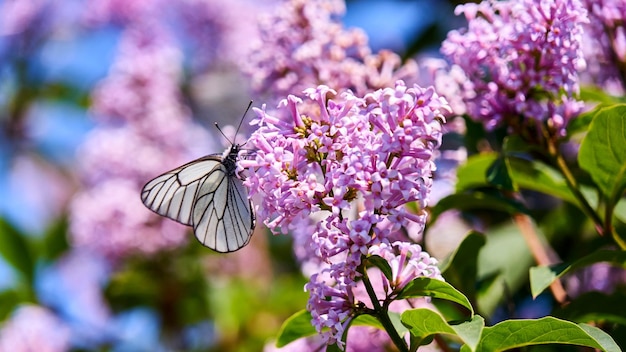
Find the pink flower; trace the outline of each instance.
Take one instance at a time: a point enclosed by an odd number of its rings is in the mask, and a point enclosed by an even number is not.
[[[241,64],[244,70],[250,77],[254,91],[261,96],[270,95],[271,100],[291,94],[299,95],[305,88],[323,84],[339,92],[350,89],[359,95],[379,88],[392,86],[397,79],[413,80],[417,71],[415,63],[411,60],[403,64],[400,57],[394,53],[388,51],[372,54],[368,44],[368,39],[364,32],[358,29],[345,29],[337,19],[345,12],[345,3],[341,0],[291,0],[283,3],[271,14],[262,17],[259,27],[260,39],[255,43],[252,51]]]
[[[33,305],[26,305],[18,308],[4,325],[0,331],[0,351],[5,352],[26,352],[30,351],[53,352],[63,352],[69,350],[70,344],[70,330],[52,312],[45,308]]]
[[[471,83],[464,85],[463,92],[468,114],[473,118],[483,122],[489,130],[503,124],[519,128],[519,115],[534,124],[546,122],[555,135],[563,135],[569,120],[577,115],[583,106],[576,99],[579,89],[577,70],[585,65],[581,50],[582,24],[588,21],[586,12],[579,1],[549,0],[525,0],[521,1],[485,1],[479,4],[468,4],[457,6],[456,14],[464,13],[468,21],[468,28],[450,32],[441,49],[443,54],[454,64],[462,68]]]
[[[356,283],[341,276],[341,271],[336,268],[332,268],[327,270],[322,271],[322,274],[329,273],[330,279],[324,279],[318,274],[314,274],[304,288],[311,294],[306,308],[312,313],[312,324],[327,343],[331,344],[336,342],[342,347],[341,339],[344,331],[353,317],[356,309],[356,303],[352,291]]]
[[[361,97],[349,92],[338,94],[327,86],[305,89],[303,99],[292,96],[282,101],[275,113],[257,109],[258,119],[253,122],[259,127],[247,143],[256,149],[254,158],[240,161],[240,167],[251,170],[245,182],[253,195],[260,195],[258,215],[274,233],[292,231],[297,241],[309,247],[300,252],[300,260],[323,267],[313,274],[307,288],[310,293],[308,308],[314,316],[313,323],[329,342],[339,341],[342,333],[357,308],[351,292],[359,277],[359,266],[371,247],[403,237],[402,228],[412,228],[423,231],[428,196],[432,182],[434,150],[440,146],[444,116],[450,109],[445,100],[437,95],[432,88],[408,87],[401,80],[392,88],[381,89]],[[417,215],[403,208],[409,202],[416,202],[418,209]]]
[[[626,62],[626,2],[619,0],[582,0],[589,13],[589,23],[584,24],[584,32],[583,51],[588,64],[587,69],[581,73],[585,82],[596,84],[615,95],[623,95],[626,87],[626,73],[624,69]]]

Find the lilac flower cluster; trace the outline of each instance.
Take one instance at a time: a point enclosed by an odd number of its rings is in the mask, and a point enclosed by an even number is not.
[[[250,76],[253,89],[259,95],[270,95],[270,97],[283,97],[294,92],[300,92],[309,87],[324,84],[337,91],[350,89],[358,94],[364,94],[379,88],[392,86],[397,79],[408,80],[414,79],[418,67],[412,61],[402,64],[400,57],[394,53],[388,51],[372,54],[365,33],[359,29],[345,29],[338,20],[346,10],[344,0],[291,0],[284,3],[272,14],[260,20],[260,39],[255,45],[250,55],[246,55],[241,65],[244,71]]]
[[[322,329],[331,328],[324,333],[330,343],[338,339],[357,306],[352,294],[358,275],[357,270],[372,246],[390,242],[402,237],[400,229],[405,228],[419,232],[423,230],[434,165],[432,160],[435,149],[440,145],[444,115],[450,111],[447,101],[436,94],[433,88],[409,87],[399,80],[393,88],[381,89],[360,97],[349,91],[339,94],[325,85],[304,90],[305,99],[291,95],[279,104],[279,111],[275,113],[256,109],[259,118],[253,122],[259,126],[248,142],[256,151],[254,159],[240,161],[240,167],[254,169],[245,182],[253,195],[258,194],[262,197],[257,214],[274,233],[297,229],[306,218],[315,217],[318,221],[308,228],[310,250],[327,268],[312,276],[307,288],[311,294],[308,306],[313,315],[316,328],[322,333]],[[418,210],[413,212],[404,207],[408,203],[415,203]],[[439,273],[431,261],[430,273]]]
[[[120,45],[119,56],[109,75],[94,91],[92,113],[100,123],[88,137],[79,154],[81,177],[85,187],[75,197],[71,205],[70,230],[73,244],[99,251],[110,257],[117,257],[132,253],[152,253],[161,249],[178,246],[185,241],[185,228],[146,211],[137,195],[143,184],[153,176],[184,162],[188,157],[188,146],[184,143],[191,138],[182,138],[191,125],[187,110],[180,102],[179,82],[181,54],[163,30],[155,25],[140,25],[127,29]]]
[[[546,122],[554,135],[562,135],[569,120],[579,112],[582,106],[575,97],[579,90],[577,70],[584,67],[585,62],[582,56],[581,45],[583,28],[582,24],[588,21],[587,13],[579,0],[523,0],[519,1],[484,1],[479,4],[460,5],[455,12],[464,14],[468,21],[468,28],[450,32],[442,45],[442,52],[452,63],[461,67],[472,84],[464,86],[464,97],[469,115],[485,124],[488,130],[502,124],[518,128],[520,115],[526,119],[523,123],[531,126]]]
[[[347,343],[344,347],[345,352],[359,352],[382,351],[393,350],[393,344],[388,334],[382,330],[368,326],[352,325],[349,330],[347,336]],[[265,346],[264,351],[270,352],[314,351],[323,350],[326,341],[323,336],[317,335],[299,339],[283,347],[279,348],[275,348],[275,342],[270,342]],[[409,309],[431,307],[426,299],[412,299],[408,300],[394,300],[389,306],[389,311],[400,314]],[[384,289],[384,283],[387,279],[378,268],[369,268],[367,272],[376,296],[381,301],[387,298]],[[366,305],[371,305],[371,297],[364,286],[362,281],[358,281],[350,293],[354,296],[349,299],[359,302],[363,302]],[[431,351],[430,347],[421,347],[420,350]],[[331,297],[331,300],[340,301],[336,298],[329,295],[321,298]],[[327,290],[332,293],[337,291]],[[438,350],[434,347],[433,351]]]
[[[612,94],[622,95],[626,89],[626,2],[619,0],[582,0],[589,12],[589,23],[584,26],[585,32],[583,51],[588,63],[588,67],[583,78],[588,82],[596,84],[605,89]]]

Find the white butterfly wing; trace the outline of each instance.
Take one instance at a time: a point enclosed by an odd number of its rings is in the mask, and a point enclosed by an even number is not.
[[[238,250],[247,244],[251,237],[255,222],[252,206],[247,194],[247,190],[240,179],[233,175],[229,176],[226,165],[220,164],[218,172],[212,172],[202,184],[198,193],[193,213],[194,231],[198,240],[206,246],[220,252],[230,252]]]
[[[142,201],[150,209],[160,215],[165,216],[186,225],[193,226],[196,238],[204,245],[219,252],[230,252],[238,250],[248,243],[252,234],[255,224],[254,213],[247,195],[247,191],[241,180],[229,171],[218,156],[209,156],[191,162],[164,174],[152,180],[145,185],[142,191]]]

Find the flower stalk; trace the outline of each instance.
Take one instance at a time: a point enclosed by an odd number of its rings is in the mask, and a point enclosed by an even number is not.
[[[373,306],[373,314],[383,326],[392,341],[399,351],[404,352],[409,352],[409,348],[407,345],[405,340],[399,335],[390,318],[388,312],[388,304],[381,305],[378,299],[373,286],[368,276],[367,271],[363,265],[360,270],[362,275],[362,279]]]

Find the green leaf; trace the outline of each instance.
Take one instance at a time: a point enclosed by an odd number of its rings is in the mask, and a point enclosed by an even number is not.
[[[371,263],[372,264],[381,270],[381,271],[389,281],[393,281],[393,277],[392,270],[388,262],[383,258],[377,255],[371,255],[367,257],[367,262]]]
[[[485,327],[480,341],[477,347],[476,351],[490,351],[497,352],[526,346],[546,344],[563,344],[583,346],[600,349],[609,352],[621,351],[613,339],[601,330],[586,324],[579,324],[551,317],[545,317],[540,319],[516,320],[509,320],[499,323],[492,327]]]
[[[443,198],[431,209],[430,221],[433,222],[444,212],[451,209],[466,210],[492,210],[506,212],[510,214],[521,213],[529,213],[523,204],[513,199],[504,197],[501,193],[492,192],[492,193],[475,190],[468,193],[456,193]]]
[[[473,350],[475,350],[484,327],[484,320],[481,316],[476,315],[469,321],[458,324],[450,324],[445,321],[441,315],[434,311],[422,308],[405,311],[401,317],[402,322],[409,330],[416,344],[422,345],[428,342],[428,337],[437,334],[444,334],[456,336]]]
[[[620,104],[600,109],[595,116],[581,145],[578,160],[581,167],[590,174],[594,181],[610,201],[612,207],[621,196],[626,188],[626,105]]]
[[[17,306],[25,301],[25,297],[27,294],[19,291],[15,289],[3,290],[5,291],[0,292],[0,321],[4,321]]]
[[[52,223],[52,225],[47,228],[40,242],[38,242],[40,247],[38,251],[41,257],[48,260],[54,260],[69,249],[69,245],[67,239],[68,222],[66,217],[64,217]]]
[[[509,135],[504,139],[503,146],[503,150],[504,154],[508,157],[512,156],[515,157],[523,157],[528,155],[533,152],[540,152],[544,151],[540,147],[525,140],[521,136],[517,135]]]
[[[577,117],[569,122],[567,128],[567,135],[571,137],[572,135],[583,132],[587,131],[592,120],[595,115],[599,109],[599,107],[597,107],[592,110],[585,112],[581,114]]]
[[[500,189],[507,191],[515,191],[517,190],[510,176],[504,156],[499,156],[492,165],[488,168],[486,176],[487,180],[490,184],[495,186]]]
[[[385,330],[384,326],[381,323],[376,317],[368,314],[362,314],[355,317],[350,325],[359,326],[367,326],[376,328],[381,330]],[[400,336],[402,336],[408,331],[406,327],[401,323],[399,313],[389,311],[388,314],[391,321],[394,327]]]
[[[625,101],[623,97],[609,95],[605,90],[595,86],[582,86],[580,90],[580,99],[589,102],[598,102],[602,105],[613,104]],[[575,118],[572,122],[576,120]]]
[[[626,293],[619,290],[609,295],[599,292],[593,292],[584,293],[556,312],[556,315],[561,318],[572,321],[581,322],[597,321],[602,322],[610,322],[626,326],[626,305],[623,303],[626,302]]]
[[[456,190],[459,192],[478,187],[484,187],[489,185],[486,177],[487,171],[491,165],[495,162],[498,157],[498,153],[482,153],[469,157],[466,163],[460,166],[457,170],[457,179]]]
[[[485,236],[477,232],[472,231],[467,235],[453,253],[441,263],[440,267],[443,275],[449,283],[463,292],[471,298],[475,297],[475,283],[477,279],[478,264],[477,261],[479,252],[486,242]]]
[[[616,218],[625,223],[626,223],[626,198],[622,198],[616,205],[614,209],[614,214]]]
[[[26,235],[21,233],[14,227],[5,220],[0,218],[0,255],[27,280],[28,283],[33,283],[34,267],[33,257],[30,246],[26,239]]]
[[[368,326],[376,328],[384,331],[384,327],[377,318],[371,315],[366,314],[362,314],[360,315],[359,315],[352,321],[352,325],[357,326]]]
[[[290,317],[284,322],[279,331],[276,343],[276,347],[282,347],[298,339],[316,334],[317,332],[311,323],[311,314],[306,310],[301,310]]]
[[[481,281],[477,294],[477,303],[478,311],[485,316],[491,315],[496,307],[509,292],[514,292],[528,283],[528,269],[534,264],[534,260],[522,235],[519,228],[514,223],[510,222],[497,227],[492,228],[485,234],[487,241],[485,245],[480,251],[478,261],[478,276]]]
[[[517,157],[514,153],[507,153],[506,163],[512,182],[519,188],[540,192],[566,201],[582,209],[581,205],[569,188],[564,178],[560,172],[540,161],[533,161]],[[475,188],[489,186],[486,176],[487,171],[498,157],[498,153],[483,153],[469,158],[466,164],[459,167],[457,171],[458,182],[456,188],[457,193],[468,190],[475,192]],[[442,205],[433,207],[433,212],[437,215],[451,208],[460,208],[457,203],[461,203],[460,207],[468,209],[475,208],[474,196],[478,202],[482,197],[487,208],[500,204],[502,209],[509,212],[516,210],[520,212],[527,213],[526,209],[520,204],[514,202],[504,203],[500,200],[489,199],[484,193],[476,196],[464,195],[460,197],[440,200],[447,202]],[[598,198],[595,191],[589,187],[582,187],[581,191],[589,204],[595,208],[598,204]],[[626,203],[615,215],[623,221],[626,221]],[[469,201],[468,205],[462,204]]]
[[[393,325],[399,336],[403,336],[408,332],[408,328],[402,323],[401,318],[401,314],[399,313],[389,311],[388,314]]]
[[[535,161],[530,161],[523,159],[510,157],[507,160],[510,170],[512,179],[521,188],[537,191],[546,194],[565,200],[578,206],[578,202],[568,187],[566,182],[562,175],[555,169],[541,162]]]
[[[343,350],[336,344],[332,344],[327,346],[325,351],[328,352],[343,352]]]
[[[512,152],[508,152],[505,160],[508,171],[513,184],[520,188],[531,190],[547,194],[566,201],[579,207],[578,201],[569,188],[564,178],[560,172],[553,168],[539,161],[533,161],[518,157]],[[489,186],[486,175],[490,167],[495,163],[499,156],[497,153],[483,153],[469,158],[466,164],[459,167],[457,171],[458,182],[456,187],[457,193],[468,190],[472,190],[476,188]],[[591,189],[583,189],[582,192],[593,207],[597,202],[597,197],[595,198]],[[509,207],[512,205],[517,208],[517,205],[510,204]],[[520,210],[525,209],[519,206]]]
[[[478,312],[483,315],[492,315],[493,313],[501,303],[508,295],[510,285],[507,284],[507,276],[503,273],[494,272],[480,279],[477,284],[476,297],[476,304]]]
[[[516,185],[521,188],[540,192],[563,200],[577,207],[583,211],[584,209],[569,188],[562,174],[555,169],[539,161],[530,161],[523,159],[511,157],[507,159],[511,176]],[[590,187],[583,186],[579,189],[592,208],[596,208],[599,201],[597,191]],[[626,221],[626,201],[623,200],[617,203],[614,215],[622,221]]]
[[[466,308],[473,314],[473,309],[467,297],[457,290],[450,284],[440,280],[421,277],[419,277],[407,284],[398,296],[398,299],[403,299],[415,297],[421,297],[426,296],[445,300],[457,303]]]
[[[535,298],[555,280],[561,277],[570,271],[574,270],[599,262],[607,262],[624,267],[626,268],[626,251],[600,250],[578,260],[571,264],[559,264],[551,266],[539,266],[530,268],[530,277],[531,293]]]

